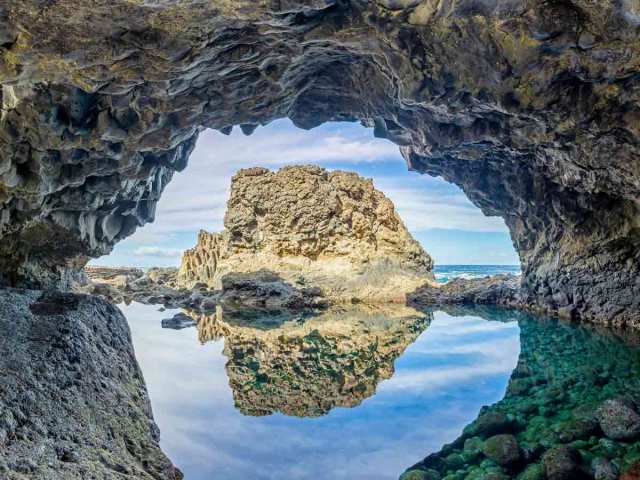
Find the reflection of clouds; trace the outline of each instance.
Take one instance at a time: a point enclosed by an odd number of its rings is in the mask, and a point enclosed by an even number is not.
[[[221,341],[201,345],[198,341],[196,328],[170,332],[160,327],[160,319],[173,315],[171,311],[160,312],[151,306],[133,304],[122,308],[130,322],[137,355],[147,382],[156,420],[162,431],[161,446],[190,480],[217,478],[228,480],[245,479],[321,479],[377,480],[396,478],[404,469],[458,436],[462,428],[475,418],[480,407],[500,399],[517,358],[518,330],[516,325],[482,321],[467,317],[453,318],[438,312],[433,323],[396,362],[396,375],[380,384],[377,395],[367,399],[357,408],[336,408],[322,418],[302,419],[277,414],[267,417],[244,417],[236,410],[228,384]],[[460,375],[458,381],[442,382],[440,388],[428,388],[441,377],[450,375]],[[425,388],[405,388],[411,382],[419,382]]]

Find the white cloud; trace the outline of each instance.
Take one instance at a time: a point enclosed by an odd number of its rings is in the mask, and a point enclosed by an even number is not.
[[[375,186],[386,194],[393,202],[398,212],[410,231],[418,231],[432,229],[452,229],[483,232],[507,232],[503,219],[499,217],[487,217],[460,191],[452,188],[443,193],[441,185],[444,181],[422,175],[413,175],[407,178],[390,177],[374,179]]]
[[[251,137],[245,137],[237,131],[228,137],[212,130],[205,131],[201,135],[191,160],[192,163],[198,162],[200,156],[204,156],[209,169],[230,168],[235,170],[244,166],[280,166],[289,164],[308,163],[318,164],[343,161],[352,163],[373,162],[385,160],[404,162],[396,145],[388,141],[375,138],[371,131],[362,129],[355,135],[353,126],[341,133],[320,134],[321,129],[309,132],[293,128],[282,128],[280,121],[277,125],[258,129]]]
[[[144,257],[152,257],[169,258],[173,258],[181,256],[183,250],[172,248],[166,248],[154,246],[144,246],[136,249],[133,253],[135,256]]]

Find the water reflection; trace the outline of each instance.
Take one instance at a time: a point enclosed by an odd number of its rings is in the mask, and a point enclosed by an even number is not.
[[[157,422],[162,430],[162,447],[190,480],[216,478],[233,479],[392,479],[417,460],[455,438],[466,424],[475,418],[481,406],[501,399],[519,354],[518,329],[516,322],[488,321],[472,316],[454,317],[438,311],[431,317],[400,306],[395,312],[362,310],[332,311],[329,316],[270,323],[257,330],[223,317],[202,318],[199,329],[161,330],[159,321],[171,312],[159,312],[152,306],[134,304],[121,307],[130,321],[137,354],[147,382]]]
[[[245,325],[245,317],[233,316],[219,308],[215,315],[196,315],[199,340],[205,342],[224,338],[224,354],[228,359],[226,370],[236,406],[244,415],[269,415],[275,412],[301,417],[315,417],[324,415],[336,406],[352,408],[374,394],[379,381],[391,378],[394,372],[394,362],[428,325],[432,316],[404,306],[350,306],[337,307],[313,317],[289,319],[276,326],[272,321],[270,330]]]
[[[607,399],[625,398],[640,399],[640,353],[637,347],[637,335],[630,331],[617,331],[577,326],[549,319],[541,319],[525,313],[511,312],[492,307],[476,308],[451,307],[448,314],[463,316],[475,315],[494,320],[517,318],[521,334],[521,352],[504,397],[501,401],[483,409],[479,418],[465,428],[461,436],[438,452],[428,456],[418,467],[424,474],[415,478],[439,478],[449,474],[453,478],[542,478],[544,468],[555,472],[555,478],[614,478],[640,458],[640,439],[626,438],[622,442],[600,425],[597,410]],[[611,431],[631,421],[625,412],[606,414]],[[572,452],[562,464],[544,458],[553,458],[554,452]],[[511,451],[514,457],[507,462],[501,453]],[[554,477],[553,473],[547,470],[547,477]]]

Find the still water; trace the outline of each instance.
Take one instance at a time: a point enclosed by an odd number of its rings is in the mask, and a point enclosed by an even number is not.
[[[187,480],[212,479],[394,479],[409,466],[458,436],[463,427],[475,418],[481,406],[501,400],[519,354],[519,330],[517,322],[504,318],[491,322],[475,316],[452,316],[442,312],[427,315],[402,306],[379,309],[353,309],[328,313],[302,322],[297,320],[274,328],[254,329],[232,321],[218,321],[215,316],[199,318],[198,328],[179,330],[161,329],[161,321],[176,311],[159,311],[157,306],[134,304],[121,307],[130,322],[136,352],[147,383],[156,420],[162,432],[161,447],[184,473]]]
[[[563,444],[576,450],[576,467],[594,477],[596,464],[622,472],[640,459],[640,439],[618,441],[599,428],[593,417],[603,402],[623,396],[640,399],[640,356],[635,336],[573,325],[496,307],[451,307],[425,313],[403,306],[333,308],[317,316],[302,318],[233,317],[224,313],[195,316],[197,327],[175,330],[161,328],[161,321],[178,311],[159,311],[157,306],[135,304],[121,306],[131,325],[136,353],[146,379],[156,419],[162,433],[161,446],[189,480],[212,479],[232,480],[239,479],[396,479],[406,469],[451,442],[455,443],[419,467],[452,478],[514,478],[527,469],[540,469],[542,453]],[[489,412],[515,438],[527,456],[505,468],[466,448],[489,439],[484,433],[463,428],[475,420],[484,405],[482,416]],[[628,422],[623,416],[612,421]]]

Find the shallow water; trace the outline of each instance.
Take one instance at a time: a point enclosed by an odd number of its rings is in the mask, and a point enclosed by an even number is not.
[[[483,405],[491,405],[518,420],[518,440],[548,448],[555,444],[579,407],[596,408],[604,399],[623,393],[640,394],[640,357],[637,350],[608,332],[602,333],[495,307],[457,308],[425,313],[401,306],[381,309],[354,307],[281,324],[265,321],[259,329],[250,327],[245,319],[234,319],[222,314],[199,317],[198,327],[177,331],[160,328],[161,319],[172,316],[176,311],[159,312],[157,307],[136,304],[121,306],[130,323],[137,355],[146,379],[156,419],[162,433],[161,446],[188,479],[394,479],[413,464],[458,438],[465,426],[476,419]],[[614,461],[626,466],[640,450],[630,444],[617,451]],[[475,458],[455,467],[463,477],[474,469],[480,472],[482,458]],[[603,455],[597,435],[580,447],[591,448],[583,456]],[[446,463],[438,463],[444,473],[451,471]],[[498,468],[484,460],[481,468]]]
[[[488,321],[473,316],[453,317],[437,311],[429,325],[430,316],[413,318],[405,307],[376,314],[352,312],[328,319],[313,319],[314,325],[301,333],[296,325],[268,331],[255,356],[269,368],[282,371],[301,361],[299,350],[292,353],[272,345],[282,333],[295,339],[316,331],[339,353],[332,359],[303,356],[307,366],[300,378],[287,382],[273,374],[276,391],[255,391],[238,379],[238,361],[229,362],[224,350],[224,337],[200,343],[215,335],[194,328],[177,331],[160,328],[161,319],[173,315],[172,311],[159,312],[157,307],[135,304],[121,307],[130,322],[137,356],[145,376],[157,422],[162,432],[162,447],[188,479],[386,479],[397,478],[402,471],[459,434],[464,426],[475,418],[481,406],[501,399],[519,354],[519,330],[516,322]],[[359,371],[360,385],[352,386],[350,377],[331,383],[340,368]],[[229,335],[237,350],[245,352],[242,343],[252,336],[249,329]],[[258,409],[266,404],[272,415],[249,416],[252,398]],[[228,371],[234,379],[234,388],[250,390],[234,398]],[[317,405],[317,397],[330,396],[329,405]],[[280,396],[278,390],[294,397],[290,402]],[[354,356],[364,360],[364,366],[351,361]],[[335,323],[351,325],[347,330],[340,330]],[[264,336],[265,330],[254,330],[255,336]],[[381,355],[367,356],[372,348]]]

